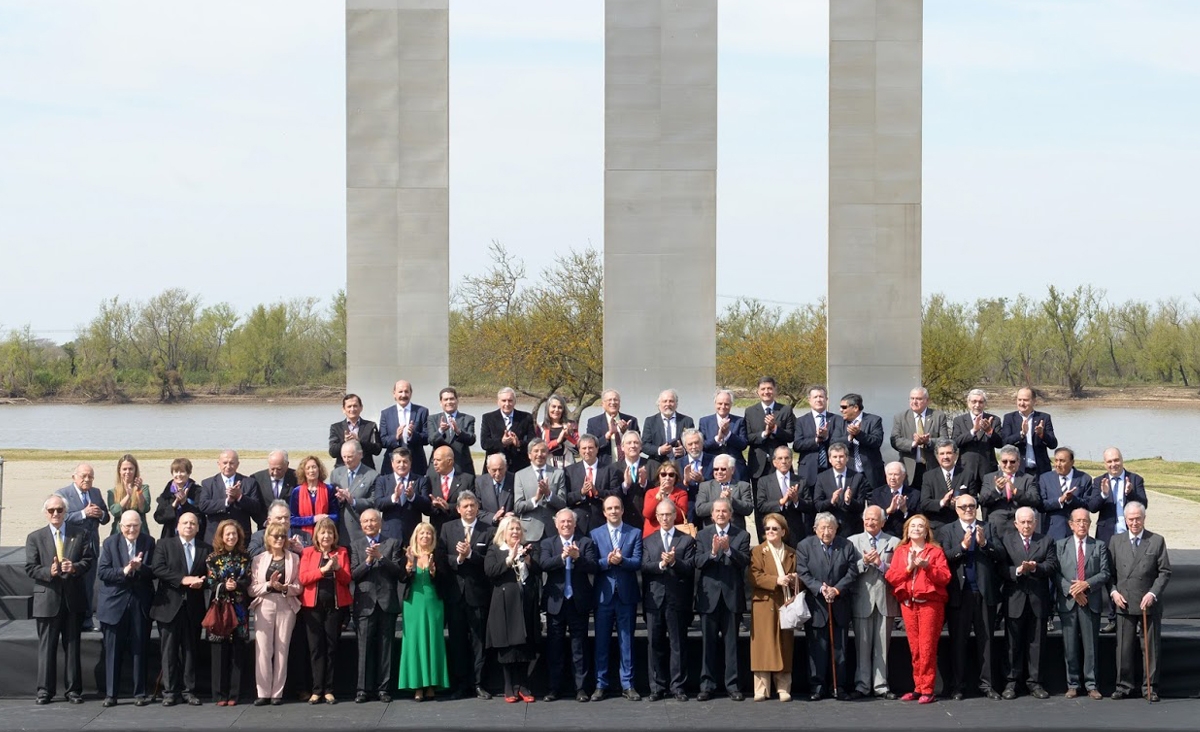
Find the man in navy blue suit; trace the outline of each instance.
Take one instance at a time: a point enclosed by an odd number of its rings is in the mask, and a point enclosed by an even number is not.
[[[1098,513],[1096,528],[1096,540],[1106,546],[1115,534],[1125,534],[1128,530],[1124,518],[1124,508],[1128,503],[1137,502],[1147,507],[1148,501],[1142,476],[1124,469],[1122,452],[1114,446],[1104,450],[1103,458],[1107,472],[1093,480],[1088,507],[1089,511]],[[1107,595],[1101,592],[1106,610],[1106,620],[1100,632],[1108,634],[1116,631],[1116,616],[1115,609]]]
[[[745,426],[750,449],[748,457],[749,482],[756,487],[760,478],[770,473],[776,448],[780,445],[790,446],[795,437],[796,422],[792,407],[775,401],[776,383],[771,376],[763,376],[758,382],[757,391],[760,401],[745,410]]]
[[[100,547],[99,526],[108,523],[111,519],[100,490],[93,485],[95,475],[93,467],[87,463],[79,463],[72,475],[72,483],[56,492],[65,502],[65,522],[71,529],[85,535],[91,547],[90,555],[94,558],[98,557]],[[82,630],[90,632],[93,628],[94,591],[96,574],[95,561],[87,564],[82,579],[85,606],[81,609]]]
[[[643,454],[648,458],[661,462],[682,457],[684,450],[682,443],[682,436],[685,430],[695,426],[691,417],[677,412],[678,396],[674,389],[667,389],[660,393],[657,402],[658,412],[646,418],[642,425]]]
[[[1039,476],[1051,470],[1051,459],[1048,451],[1058,448],[1058,441],[1054,431],[1051,415],[1034,409],[1035,397],[1032,389],[1026,387],[1018,390],[1016,396],[1017,411],[1007,413],[1003,417],[1000,432],[1002,444],[1015,446],[1020,451],[1023,468],[1026,473]]]
[[[619,392],[609,388],[603,392],[601,399],[604,412],[588,419],[585,431],[597,438],[600,448],[598,455],[600,464],[605,465],[619,461],[622,456],[622,439],[627,432],[639,432],[638,422],[636,418],[620,411],[621,399]]]
[[[1042,532],[1052,543],[1071,535],[1070,515],[1075,509],[1088,507],[1091,501],[1090,495],[1092,480],[1088,474],[1074,469],[1074,453],[1070,448],[1060,447],[1054,453],[1053,470],[1041,475],[1039,479],[1039,489],[1043,514]]]
[[[510,387],[503,387],[497,394],[497,410],[483,414],[480,420],[479,442],[485,453],[485,458],[498,453],[505,455],[509,472],[516,474],[530,465],[528,450],[530,443],[538,433],[535,426],[533,417],[530,413],[516,409],[516,391]]]
[[[396,540],[401,547],[407,547],[412,533],[422,520],[422,515],[431,511],[430,492],[427,477],[411,472],[411,455],[406,448],[398,448],[392,453],[393,469],[391,474],[378,476],[373,487],[374,504],[383,516],[382,536]]]
[[[670,692],[677,701],[687,701],[685,689],[687,674],[686,650],[687,630],[692,614],[696,543],[691,537],[675,528],[677,507],[669,500],[662,500],[656,508],[655,513],[661,527],[644,538],[642,570],[644,579],[643,605],[647,629],[650,685],[649,701],[658,701]]]
[[[700,484],[713,479],[713,465],[714,457],[703,451],[704,438],[698,429],[688,428],[683,431],[682,440],[684,452],[676,461],[684,485],[688,493],[689,507],[687,522],[695,523],[695,511]]]
[[[637,574],[641,566],[642,548],[641,531],[623,523],[624,503],[616,495],[605,498],[604,507],[606,523],[592,531],[591,538],[597,549],[599,561],[595,592],[596,596],[595,633],[596,687],[590,699],[596,702],[605,698],[609,684],[609,660],[611,635],[615,621],[618,635],[620,678],[623,696],[632,701],[640,701],[640,696],[633,686],[633,638],[636,609],[640,598]]]
[[[149,613],[154,593],[152,566],[155,541],[142,531],[142,520],[136,510],[126,510],[120,518],[120,533],[109,536],[102,545],[97,572],[100,582],[96,614],[104,635],[106,692],[103,707],[116,706],[120,685],[121,658],[127,650],[131,654],[133,665],[133,692],[136,706],[146,706],[151,700],[146,694],[147,652],[150,632]]]
[[[795,419],[795,437],[794,448],[798,457],[797,473],[809,486],[815,486],[819,474],[829,469],[828,448],[835,442],[844,442],[846,438],[845,424],[841,417],[827,411],[827,390],[822,386],[814,386],[809,389],[808,398],[810,409]]]
[[[744,453],[748,444],[747,426],[744,418],[732,415],[733,397],[732,392],[725,390],[719,390],[714,397],[714,414],[702,417],[699,422],[699,428],[704,440],[703,448],[705,453],[714,457],[721,454],[730,455],[735,461],[736,473],[733,478],[754,483],[750,478]]]
[[[884,436],[882,418],[876,415],[864,412],[863,398],[858,393],[847,393],[839,402],[839,410],[846,427],[846,438],[850,448],[850,467],[864,476],[871,490],[885,484],[884,463],[881,452]]]
[[[546,645],[550,687],[543,701],[553,701],[567,694],[567,679],[574,679],[576,702],[588,702],[589,697],[585,689],[587,670],[585,663],[585,648],[588,632],[588,616],[593,606],[592,576],[598,569],[599,556],[595,544],[590,537],[576,534],[576,514],[569,508],[562,508],[555,515],[556,534],[541,540],[539,565],[547,574],[541,597],[547,620]],[[568,666],[565,646],[568,631],[570,635],[570,666]]]
[[[405,447],[410,450],[412,462],[412,470],[420,475],[428,473],[428,464],[425,452],[425,448],[428,443],[428,427],[429,413],[426,407],[412,403],[412,385],[407,380],[398,380],[395,384],[393,392],[395,403],[381,411],[379,425],[379,433],[385,451],[380,466],[381,473],[387,474],[391,472],[391,453],[399,447]]]
[[[257,516],[264,516],[266,512],[259,499],[257,485],[254,480],[238,472],[240,461],[236,451],[228,449],[219,453],[219,473],[202,481],[197,506],[206,517],[204,542],[212,547],[217,526],[224,520],[235,520],[240,524],[246,537],[252,534],[251,519]]]

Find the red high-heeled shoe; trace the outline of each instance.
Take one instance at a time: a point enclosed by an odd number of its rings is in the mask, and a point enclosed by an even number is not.
[[[522,688],[517,691],[520,699],[526,703],[534,703],[537,699],[527,690]]]

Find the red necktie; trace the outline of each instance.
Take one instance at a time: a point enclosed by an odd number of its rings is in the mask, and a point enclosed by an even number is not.
[[[442,488],[443,498],[448,501],[450,494],[450,477],[447,475],[442,477],[441,486]]]
[[[586,473],[586,483],[594,483],[594,476],[593,467],[589,466]]]
[[[1076,579],[1081,581],[1085,579],[1085,562],[1083,542],[1079,541],[1077,545],[1077,564]]]

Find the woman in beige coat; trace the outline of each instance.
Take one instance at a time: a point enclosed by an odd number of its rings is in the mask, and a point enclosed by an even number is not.
[[[796,587],[796,551],[787,543],[788,525],[782,514],[772,513],[763,518],[765,540],[753,549],[748,573],[752,590],[750,664],[754,679],[754,701],[764,701],[770,697],[773,680],[781,701],[790,701],[794,640],[793,630],[780,628],[779,609],[785,602],[785,586]]]

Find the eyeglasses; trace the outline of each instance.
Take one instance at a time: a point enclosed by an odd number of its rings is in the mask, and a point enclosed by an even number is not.
[[[964,505],[957,505],[956,508],[960,510],[968,511],[972,511],[976,510],[977,506],[976,504],[966,504]]]
[[[725,466],[713,466],[713,468],[712,468],[714,472],[719,471],[725,471],[729,470],[729,468]]]
[[[58,514],[64,513],[65,509],[61,507],[54,507],[50,508],[45,508],[46,512],[53,515]]]
[[[1014,459],[1011,459],[1007,460],[1000,460],[999,462],[1006,465],[1011,464],[1016,464],[1018,461]]]
[[[286,537],[285,537],[281,535],[274,535],[269,538],[273,541],[281,541],[285,540]]]
[[[768,526],[764,527],[764,532],[778,532],[782,530],[778,527],[774,526]]]
[[[851,405],[844,404],[840,404],[839,407],[840,411],[841,410],[851,409]]]
[[[673,472],[663,472],[658,475],[661,477],[677,477],[679,473]]]

